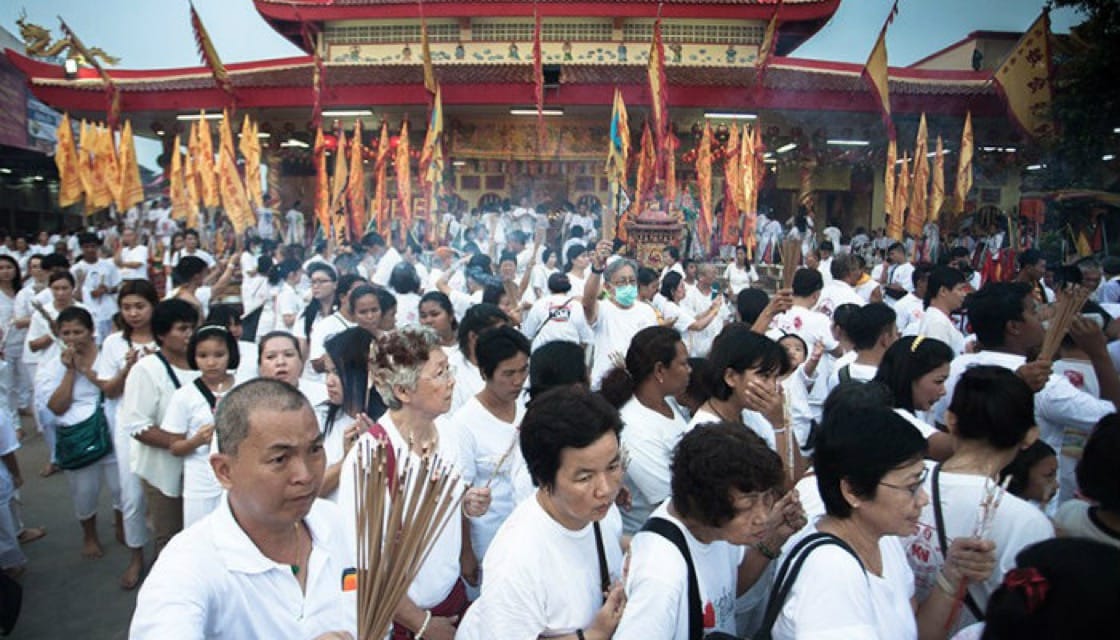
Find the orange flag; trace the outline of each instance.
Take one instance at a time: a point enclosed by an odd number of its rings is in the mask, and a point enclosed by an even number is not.
[[[636,179],[636,189],[634,205],[641,210],[653,187],[655,179],[655,158],[653,136],[647,121],[643,128],[640,145]]]
[[[677,197],[676,162],[676,150],[679,145],[679,141],[672,131],[667,131],[665,138],[665,147],[663,150],[665,161],[665,188],[664,192],[668,209],[676,204]]]
[[[345,210],[345,199],[349,177],[347,161],[348,146],[344,130],[339,127],[337,131],[338,140],[334,153],[334,163],[331,186],[330,213],[333,231],[336,240],[340,242],[347,237],[347,222]]]
[[[182,157],[180,149],[180,136],[176,133],[171,150],[171,156],[167,178],[169,185],[169,195],[171,206],[171,217],[176,220],[185,218],[187,193],[185,184]]]
[[[102,128],[99,147],[99,157],[103,157],[106,184],[113,202],[120,211],[121,200],[120,196],[121,178],[122,173],[120,159],[117,152],[114,130],[107,126]]]
[[[78,154],[75,144],[71,122],[67,113],[64,113],[57,129],[57,144],[55,154],[55,163],[58,170],[60,180],[59,193],[59,205],[64,208],[81,200],[83,189],[80,173]]]
[[[893,226],[896,221],[893,216],[894,209],[895,185],[896,177],[898,169],[897,162],[897,144],[894,138],[888,140],[888,145],[886,155],[886,164],[884,170],[884,212],[888,219],[888,225]],[[901,225],[895,232],[901,237]],[[889,232],[890,237],[894,238],[896,234]]]
[[[933,167],[932,180],[928,205],[928,210],[927,219],[934,222],[938,221],[943,203],[945,199],[944,170],[944,149],[942,139],[939,135],[936,142],[936,148]]]
[[[929,185],[928,140],[926,117],[924,113],[920,117],[919,127],[915,143],[914,158],[914,166],[910,188],[909,209],[906,221],[906,230],[913,238],[921,235],[925,222],[927,210],[927,201]]]
[[[79,143],[77,149],[77,171],[82,190],[85,195],[85,213],[91,213],[93,209],[92,204],[94,185],[91,151],[93,150],[94,138],[92,127],[83,119],[79,129]]]
[[[754,140],[751,130],[744,123],[739,140],[739,155],[738,159],[739,165],[739,181],[737,206],[741,213],[747,213],[752,199],[755,180],[754,169],[754,155],[753,146]]]
[[[721,232],[720,245],[734,245],[738,243],[739,217],[740,210],[738,204],[741,200],[741,169],[739,160],[740,152],[740,142],[739,127],[731,126],[728,140],[725,147],[724,164],[724,186],[725,192],[723,217],[721,221]]]
[[[111,138],[112,134],[107,128],[101,125],[97,125],[92,129],[91,152],[91,160],[93,187],[91,194],[92,198],[86,201],[90,206],[88,212],[96,211],[110,206],[113,201],[112,186],[117,182],[117,173],[115,169],[116,159]]]
[[[390,149],[390,140],[387,121],[383,121],[377,151],[374,170],[376,177],[375,195],[372,202],[372,206],[376,219],[376,229],[383,237],[387,238],[390,231],[389,218],[389,207],[387,185],[387,178],[388,160]]]
[[[255,213],[251,208],[241,177],[238,172],[229,115],[227,111],[221,121],[216,186],[221,198],[221,204],[227,217],[238,235],[242,234],[255,223]]]
[[[972,121],[970,112],[967,112],[962,135],[962,139],[956,179],[954,190],[953,213],[958,215],[963,214],[968,193],[971,189],[973,180],[972,163],[974,148]]]
[[[1051,113],[1052,95],[1049,11],[1045,8],[1040,16],[1025,33],[994,75],[995,86],[1004,97],[1013,120],[1023,132],[1032,137],[1045,140],[1053,137],[1056,133]]]
[[[117,207],[119,211],[123,212],[143,201],[143,191],[135,148],[131,122],[127,119],[120,139],[119,152],[119,165],[120,175],[117,202]]]
[[[219,193],[215,169],[214,152],[209,122],[205,119],[205,111],[201,111],[202,118],[198,122],[198,144],[197,155],[194,159],[201,185],[201,193],[203,207],[216,207],[219,203]]]
[[[348,225],[351,238],[356,239],[360,238],[364,231],[367,223],[365,179],[362,147],[361,120],[355,120],[354,130],[349,149],[350,155],[350,174],[347,187],[347,203],[349,208]]]
[[[188,151],[183,158],[183,177],[185,197],[185,208],[182,214],[185,221],[186,228],[197,228],[199,208],[201,198],[200,181],[194,156],[189,152],[192,147],[197,148],[197,129],[193,126],[189,134],[191,139],[188,143]]]
[[[263,197],[261,183],[260,161],[261,153],[256,125],[246,113],[243,119],[238,147],[245,161],[245,190],[251,206],[254,211],[263,206]]]
[[[318,127],[316,131],[316,135],[313,152],[316,168],[316,190],[314,210],[316,219],[320,226],[325,237],[329,237],[330,223],[330,198],[329,183],[326,165],[325,143],[322,128]]]
[[[702,137],[697,152],[696,166],[700,213],[697,226],[699,242],[706,252],[710,248],[712,229],[712,159],[711,148],[712,134],[709,121],[705,121]]]
[[[888,227],[888,233],[892,239],[900,242],[903,238],[902,234],[910,193],[910,160],[908,155],[904,152],[899,171],[894,199],[894,211],[892,212],[891,223]]]
[[[412,196],[411,173],[411,159],[408,129],[408,123],[406,119],[402,124],[401,131],[394,161],[396,173],[397,197],[400,208],[400,231],[402,239],[407,238],[412,226]]]
[[[756,242],[755,231],[759,194],[763,184],[766,170],[764,157],[765,147],[761,139],[760,126],[756,124],[753,128],[753,133],[751,147],[753,151],[753,182],[750,196],[747,200],[747,205],[743,213],[743,219],[742,242],[747,249],[748,257],[753,257],[753,250]]]

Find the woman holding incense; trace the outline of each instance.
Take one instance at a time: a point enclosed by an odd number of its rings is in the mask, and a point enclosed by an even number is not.
[[[622,576],[621,520],[614,502],[622,486],[623,466],[619,435],[623,425],[618,413],[605,399],[581,386],[571,385],[552,389],[533,399],[522,422],[520,448],[537,492],[520,503],[500,528],[483,563],[482,593],[467,613],[457,636],[459,640],[499,638],[506,640],[534,640],[541,637],[569,640],[605,640],[611,637],[620,620],[626,599],[619,581]]]
[[[530,344],[527,338],[514,328],[505,325],[482,331],[475,345],[479,368],[485,381],[485,387],[456,411],[449,421],[449,427],[460,435],[463,481],[475,486],[488,486],[491,492],[491,508],[480,517],[470,519],[470,554],[464,560],[464,575],[471,584],[478,585],[477,563],[483,559],[498,529],[521,499],[532,491],[519,450],[518,430],[525,411],[521,396],[529,371]]]
[[[355,472],[359,455],[366,455],[373,447],[387,445],[389,465],[395,468],[397,457],[407,455],[418,465],[421,457],[435,456],[452,467],[449,471],[458,474],[462,468],[457,434],[440,419],[450,408],[455,382],[454,373],[435,333],[429,329],[409,327],[380,336],[369,349],[370,366],[377,390],[389,409],[361,436],[345,457],[340,474],[339,503],[350,530],[354,530],[355,504],[364,497],[357,495]],[[450,513],[449,518],[404,597],[394,610],[392,640],[420,638],[427,640],[451,640],[455,635],[455,627],[467,606],[466,589],[460,578],[463,528],[460,517]],[[471,488],[464,493],[461,512],[467,517],[480,517],[489,507],[489,488]]]
[[[364,423],[360,418],[363,414],[373,420],[377,419],[385,412],[385,405],[376,392],[369,388],[368,357],[373,336],[367,331],[359,327],[352,327],[328,338],[325,345],[327,357],[325,363],[327,402],[324,415],[320,416],[326,456],[326,466],[323,483],[320,489],[320,496],[334,502],[338,502],[338,490],[343,459],[358,435]]]
[[[924,489],[933,499],[921,510],[916,529],[904,543],[916,580],[917,602],[925,601],[942,586],[938,574],[945,575],[945,550],[956,539],[979,536],[994,543],[997,563],[993,572],[968,585],[958,625],[965,626],[980,618],[990,595],[999,585],[1004,573],[1014,567],[1016,554],[1026,546],[1054,536],[1054,529],[1048,518],[1031,503],[1006,493],[997,483],[1001,469],[1039,436],[1034,420],[1032,393],[1026,383],[1013,372],[1001,367],[980,365],[966,370],[956,385],[946,416],[948,429],[956,438],[956,450],[944,463],[927,462]]]

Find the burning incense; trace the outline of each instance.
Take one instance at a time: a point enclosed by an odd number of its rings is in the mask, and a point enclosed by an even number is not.
[[[438,456],[412,456],[404,452],[397,456],[397,469],[388,469],[389,455],[385,447],[363,442],[357,456],[355,475],[357,497],[356,510],[358,639],[378,640],[386,636],[390,628],[394,611],[409,587],[462,498],[458,475]]]
[[[1052,360],[1058,349],[1064,337],[1068,332],[1073,322],[1078,316],[1090,293],[1087,289],[1079,286],[1073,286],[1057,293],[1057,300],[1053,306],[1053,314],[1049,322],[1039,355],[1039,359]]]
[[[801,263],[801,240],[796,237],[787,237],[782,242],[780,251],[781,255],[782,269],[782,289],[791,289],[794,276]]]

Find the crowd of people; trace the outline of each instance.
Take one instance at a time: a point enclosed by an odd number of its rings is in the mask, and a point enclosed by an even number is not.
[[[353,574],[359,496],[354,470],[375,447],[386,447],[392,465],[435,455],[453,468],[460,500],[394,611],[392,639],[570,638],[580,640],[647,638],[1077,638],[1110,628],[1120,590],[1120,361],[1120,263],[1051,265],[1035,250],[1021,252],[1013,280],[983,282],[974,269],[978,247],[945,237],[934,248],[825,229],[820,238],[801,220],[790,226],[808,244],[786,290],[764,277],[744,246],[724,264],[691,259],[677,247],[665,247],[663,270],[638,265],[618,244],[599,239],[586,212],[573,213],[550,242],[539,219],[460,229],[455,246],[428,247],[371,232],[342,247],[320,241],[307,248],[299,206],[231,244],[215,233],[181,232],[158,206],[102,230],[0,247],[0,570],[13,581],[28,567],[22,548],[46,533],[23,525],[19,508],[21,419],[43,434],[51,459],[38,476],[65,476],[87,559],[104,554],[96,515],[103,492],[112,496],[115,538],[132,552],[118,586],[140,590],[129,637],[348,638],[358,633]],[[1057,291],[1074,284],[1094,291],[1052,360],[1038,357]]]

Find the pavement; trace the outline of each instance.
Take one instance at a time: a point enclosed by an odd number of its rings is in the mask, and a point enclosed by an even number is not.
[[[79,638],[102,640],[126,639],[137,591],[124,591],[118,585],[118,579],[129,561],[128,550],[115,541],[113,508],[107,490],[103,491],[97,516],[99,539],[105,553],[101,559],[87,560],[81,556],[82,539],[80,526],[74,515],[67,480],[63,471],[44,479],[38,475],[47,460],[47,449],[41,436],[25,417],[24,432],[28,435],[17,454],[24,482],[21,492],[24,524],[28,527],[47,527],[47,536],[22,547],[30,562],[21,580],[24,590],[21,614],[10,638],[44,640]],[[145,556],[150,560],[150,546]]]

